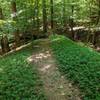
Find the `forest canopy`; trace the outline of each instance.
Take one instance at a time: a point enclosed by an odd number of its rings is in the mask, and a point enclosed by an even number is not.
[[[14,42],[16,47],[20,46],[22,42],[20,41],[24,39],[24,42],[26,41],[25,39],[28,38],[28,41],[31,37],[36,38],[42,37],[48,32],[58,33],[57,32],[58,29],[58,32],[68,33],[68,29],[71,30],[71,34],[70,32],[72,38],[75,38],[75,33],[73,28],[75,27],[79,27],[81,26],[87,30],[88,30],[87,35],[91,33],[93,33],[94,30],[96,30],[100,29],[99,27],[100,23],[100,0],[58,0],[0,0],[0,36],[1,40],[6,34],[6,37],[10,43]],[[95,44],[95,42],[92,38],[92,43]],[[86,40],[88,41],[89,39],[88,35]],[[1,44],[1,48],[2,46],[4,44]]]

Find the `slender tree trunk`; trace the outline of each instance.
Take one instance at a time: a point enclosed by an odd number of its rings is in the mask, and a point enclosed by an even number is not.
[[[2,53],[4,53],[4,47],[3,38],[3,34],[0,41],[1,45]],[[2,8],[0,8],[0,19],[3,20],[3,15]]]
[[[71,36],[74,41],[74,29],[73,31],[74,23],[74,18],[73,20],[74,12],[74,6],[72,6],[71,10],[72,8],[72,12],[71,25],[71,35],[73,36]]]
[[[0,8],[0,19],[3,19],[3,15],[2,8]]]
[[[4,41],[3,34],[0,41],[1,45],[1,49],[2,53],[5,53],[4,46],[4,44],[3,39]]]
[[[36,14],[37,26],[37,32],[39,32],[39,0],[37,0],[36,3]]]
[[[63,0],[63,26],[67,25],[66,24],[66,16],[65,18],[66,14],[65,16],[66,9],[65,6],[66,8],[66,4],[65,0]]]
[[[47,33],[47,17],[46,4],[46,0],[42,0],[43,12],[43,32],[46,33]]]
[[[16,2],[14,1],[11,2],[12,8],[12,16],[14,21],[17,21],[17,13]],[[20,38],[18,29],[16,29],[14,33],[15,43],[15,47],[21,46],[20,45]]]
[[[8,39],[7,35],[3,36],[5,35],[2,35],[1,42],[2,53],[5,53],[10,51],[10,49]],[[4,19],[3,15],[2,8],[0,8],[0,19],[4,20],[2,19]]]
[[[53,19],[54,11],[53,6],[54,8],[53,4],[53,0],[50,0],[51,8],[51,29],[55,28],[54,27],[54,23]]]
[[[100,0],[98,0],[98,13],[97,24],[98,25],[100,21]]]
[[[2,37],[1,42],[2,52],[5,53],[9,52],[10,50],[8,39],[7,35],[3,36]]]
[[[93,35],[92,41],[94,46],[96,47],[96,39],[97,37],[95,33]]]

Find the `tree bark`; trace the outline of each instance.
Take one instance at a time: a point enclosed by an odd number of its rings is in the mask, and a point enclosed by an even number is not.
[[[13,21],[17,21],[17,13],[16,2],[14,1],[11,2],[12,10],[12,15]],[[15,45],[15,47],[19,47],[20,45],[20,38],[18,29],[16,29],[14,33]]]
[[[42,0],[43,12],[43,32],[46,33],[47,33],[47,17],[46,4],[46,0]]]
[[[97,22],[97,26],[99,24],[100,20],[100,0],[98,0],[98,8],[99,8],[98,13]]]
[[[73,31],[74,23],[74,18],[73,20],[74,12],[74,6],[72,6],[72,12],[71,25],[71,36],[72,34],[71,38],[72,36],[72,40],[74,40],[74,29]]]
[[[51,29],[55,28],[54,27],[53,15],[54,15],[53,2],[53,0],[50,0],[51,8]]]
[[[2,8],[0,8],[0,19],[3,19],[3,15]]]
[[[10,51],[10,49],[8,39],[7,35],[4,36],[3,34],[1,40],[1,45],[2,53],[6,53]],[[0,8],[0,19],[3,20],[4,19],[3,15],[2,8]]]
[[[63,0],[63,26],[66,26],[66,21],[65,16],[66,8],[65,10],[66,3],[65,5],[65,0]]]
[[[39,0],[36,0],[36,10],[37,10],[36,14],[37,26],[37,32],[39,32]]]
[[[4,36],[3,35],[1,41],[2,53],[6,53],[10,51],[10,49],[8,39],[7,35]]]

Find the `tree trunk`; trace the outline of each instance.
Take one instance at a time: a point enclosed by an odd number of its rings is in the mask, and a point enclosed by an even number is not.
[[[36,8],[37,10],[36,14],[37,26],[37,32],[39,32],[39,0],[36,0]]]
[[[72,6],[72,12],[71,25],[71,36],[73,41],[74,39],[74,29],[73,31],[74,23],[74,18],[73,20],[74,12],[74,6]]]
[[[66,8],[65,10],[66,5],[65,2],[66,4],[65,0],[63,0],[63,25],[65,28],[66,24],[66,20],[65,16]]]
[[[4,49],[4,44],[3,39],[4,41],[3,37],[3,35],[0,42],[1,42],[1,50],[3,54],[5,50]]]
[[[3,15],[2,8],[0,8],[0,19],[3,19]]]
[[[43,32],[46,33],[47,33],[47,17],[46,4],[46,0],[42,0],[43,12]]]
[[[14,35],[15,44],[15,48],[20,46],[20,41],[19,30],[16,30],[14,33],[15,37]]]
[[[6,53],[10,51],[10,49],[8,39],[7,35],[6,34],[3,38],[3,35],[1,41],[2,53]]]
[[[99,8],[98,13],[97,22],[97,26],[99,24],[100,20],[100,0],[98,0],[98,8]]]
[[[3,36],[3,34],[1,40],[1,45],[2,53],[6,53],[10,51],[10,49],[8,39],[7,35]],[[2,8],[0,8],[0,19],[4,20],[2,19],[4,18],[3,15]]]
[[[17,21],[17,13],[16,2],[14,1],[11,2],[12,8],[12,17],[14,21]],[[18,29],[16,29],[14,33],[15,43],[15,47],[19,47],[20,45],[20,38]]]
[[[53,0],[50,0],[51,8],[51,28],[52,30],[54,26],[53,17],[54,13],[53,6]]]

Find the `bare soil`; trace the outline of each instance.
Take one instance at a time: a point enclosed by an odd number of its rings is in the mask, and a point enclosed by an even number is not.
[[[34,48],[34,52],[32,56],[28,58],[28,61],[33,63],[36,64],[38,72],[39,72],[40,77],[43,82],[43,87],[45,94],[47,98],[47,100],[81,100],[80,96],[80,92],[78,88],[74,85],[73,87],[72,83],[69,80],[65,79],[65,77],[61,75],[61,74],[58,69],[56,61],[52,53],[52,51],[50,47],[50,41],[47,39],[43,40],[41,40],[35,44],[34,45],[33,50]]]

